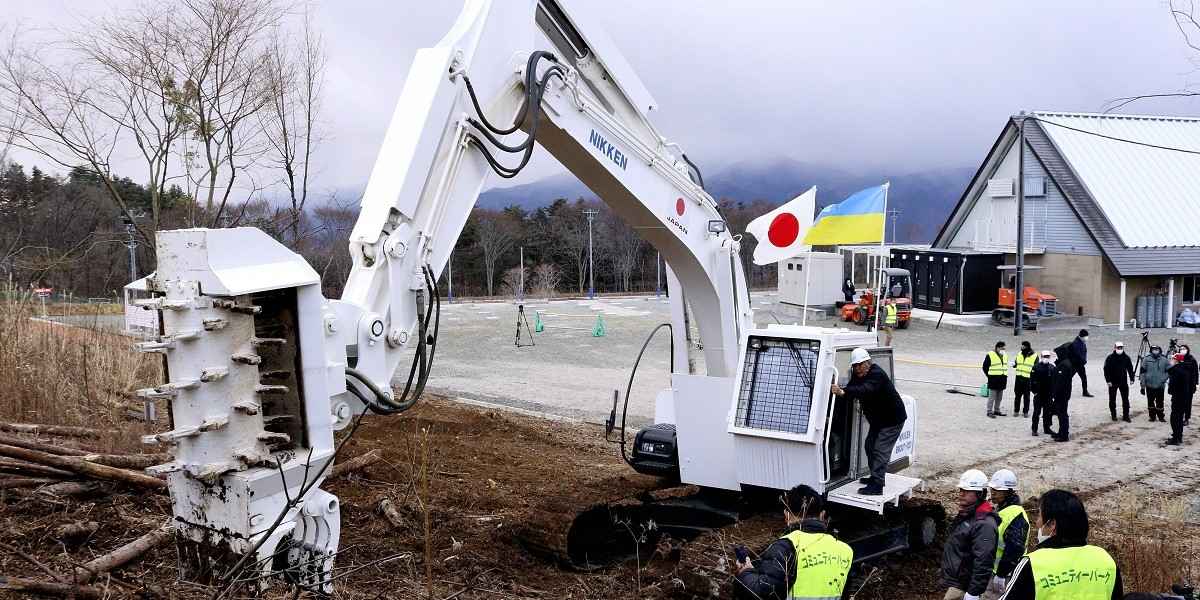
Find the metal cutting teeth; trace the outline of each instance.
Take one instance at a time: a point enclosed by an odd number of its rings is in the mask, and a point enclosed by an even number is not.
[[[231,359],[235,362],[248,365],[256,365],[260,364],[262,359],[259,355],[251,353],[236,353],[231,356]]]

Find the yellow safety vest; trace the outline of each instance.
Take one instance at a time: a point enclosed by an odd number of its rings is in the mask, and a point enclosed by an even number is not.
[[[1021,516],[1025,518],[1027,525],[1029,522],[1027,514],[1021,505],[1017,504],[1004,508],[997,513],[1001,521],[998,528],[996,555],[993,572],[997,573],[998,566],[1004,552],[1004,537],[1007,529],[1017,516]],[[1025,544],[1027,547],[1029,533],[1027,528]]]
[[[1028,555],[1029,563],[1032,570],[1036,600],[1109,600],[1115,588],[1117,569],[1114,559],[1103,549],[1095,546],[1087,545],[1078,547],[1038,549]]]
[[[784,536],[794,545],[796,558],[796,577],[789,596],[789,600],[839,600],[842,596],[843,591],[853,560],[853,551],[850,546],[828,534],[794,531]]]
[[[1027,357],[1019,353],[1016,358],[1016,373],[1017,377],[1030,378],[1032,370],[1037,361],[1037,353],[1032,353]]]
[[[988,376],[1007,376],[1008,372],[1008,366],[1006,356],[1006,354],[993,351],[988,353],[990,360]]]
[[[886,310],[885,325],[892,326],[897,325],[897,316],[898,312],[897,308],[894,304],[892,305],[886,305],[885,308]]]

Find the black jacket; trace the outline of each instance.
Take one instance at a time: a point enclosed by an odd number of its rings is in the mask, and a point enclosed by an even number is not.
[[[1022,558],[1015,569],[1013,576],[1008,582],[1005,593],[1001,596],[1001,600],[1036,600],[1036,593],[1032,571],[1027,558]],[[1038,544],[1038,548],[1056,548],[1077,547],[1086,544],[1082,542],[1076,543],[1060,540],[1056,537],[1052,537]],[[1124,595],[1120,569],[1118,565],[1115,583],[1111,600],[1121,600]]]
[[[892,381],[878,365],[872,364],[866,375],[862,377],[858,377],[852,373],[850,380],[844,388],[847,397],[859,400],[864,417],[872,428],[881,428],[900,425],[906,421],[907,415],[903,402]]]
[[[1040,360],[1035,364],[1031,373],[1030,381],[1031,391],[1035,396],[1049,397],[1052,391],[1053,364]]]
[[[1189,374],[1192,388],[1194,391],[1199,383],[1200,385],[1200,367],[1194,357],[1190,353],[1185,355],[1184,361],[1181,363],[1187,367]]]
[[[1072,361],[1073,364],[1082,369],[1087,364],[1087,348],[1086,344],[1078,335],[1070,344],[1070,349],[1071,353],[1069,357]]]
[[[992,509],[992,505],[985,501],[975,506],[975,510],[968,516],[958,515],[949,526],[941,564],[941,578],[946,586],[961,589],[972,595],[981,595],[987,588],[993,575],[992,569],[995,559],[999,518]]]
[[[987,384],[989,389],[1000,390],[1006,389],[1008,379],[1007,375],[988,375],[991,364],[991,353],[987,353],[984,357],[982,365],[982,369],[987,378]]]
[[[1132,362],[1128,354],[1112,352],[1105,359],[1103,370],[1105,381],[1109,383],[1124,384],[1126,377],[1131,384],[1135,380]]]
[[[1052,397],[1057,402],[1069,401],[1072,391],[1072,379],[1075,373],[1074,365],[1068,357],[1069,353],[1068,345],[1065,344],[1057,349],[1056,353],[1060,358],[1056,359],[1052,377]]]
[[[785,538],[780,538],[771,544],[760,556],[758,560],[752,562],[753,567],[735,577],[735,598],[760,600],[786,600],[795,580],[797,570],[795,564],[795,549],[791,541]],[[799,530],[808,533],[830,533],[824,523],[815,519],[806,519],[797,527],[790,528],[789,532]]]
[[[1167,391],[1170,395],[1172,399],[1180,399],[1191,398],[1194,390],[1192,383],[1190,370],[1185,362],[1181,362],[1176,364],[1168,369],[1168,380]]]
[[[997,542],[1003,544],[1004,552],[996,568],[996,573],[998,577],[1008,578],[1021,558],[1026,554],[1026,547],[1030,525],[1024,516],[1018,515],[1010,523],[1004,534],[1003,539]],[[997,513],[1007,507],[1020,504],[1020,499],[1014,491],[1008,498],[1004,504],[996,507]]]

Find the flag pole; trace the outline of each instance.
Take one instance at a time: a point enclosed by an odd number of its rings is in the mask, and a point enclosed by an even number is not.
[[[806,326],[809,306],[809,293],[811,266],[811,261],[812,247],[810,246],[807,253],[804,269],[805,271],[805,286],[804,305],[801,325]],[[813,186],[814,196],[814,211],[815,209],[815,194],[816,186]]]
[[[875,324],[875,330],[878,346],[879,342],[879,322],[883,296],[885,292],[886,281],[881,266],[878,275],[878,280],[879,284],[877,288],[876,299]],[[887,181],[882,185],[884,194],[882,228],[880,246],[881,252],[885,247],[886,235],[886,222],[888,194],[890,187],[890,181]],[[878,264],[882,265],[882,252]]]

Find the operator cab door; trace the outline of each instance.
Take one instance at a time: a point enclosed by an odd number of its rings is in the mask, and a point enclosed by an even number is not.
[[[885,505],[889,503],[898,504],[900,497],[911,495],[913,489],[921,484],[921,480],[894,473],[910,466],[914,448],[915,416],[915,404],[911,398],[903,398],[909,417],[895,446],[889,464],[883,496],[861,496],[856,492],[863,485],[857,480],[870,474],[864,442],[870,429],[858,401],[839,398],[830,393],[829,425],[826,430],[825,447],[828,467],[826,489],[829,500],[882,513]],[[894,381],[893,359],[890,347],[869,349],[873,361]],[[835,365],[839,374],[839,384],[844,385],[849,381],[851,348],[842,348],[835,353]]]

